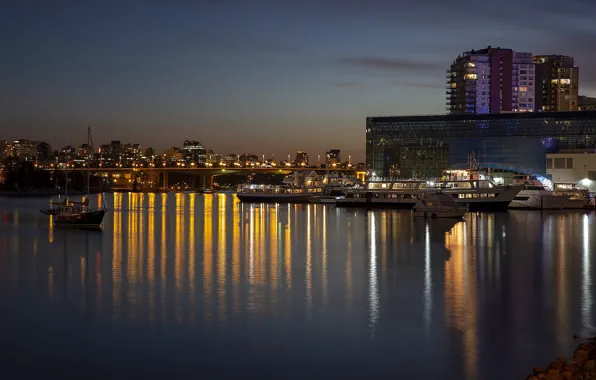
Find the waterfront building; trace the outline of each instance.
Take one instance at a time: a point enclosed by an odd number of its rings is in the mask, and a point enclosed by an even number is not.
[[[581,111],[596,111],[596,97],[580,96],[578,98],[578,109]]]
[[[533,58],[535,64],[536,78],[536,110],[547,112],[574,111],[578,111],[578,99],[579,69],[574,63],[574,58],[560,55],[541,55]]]
[[[468,168],[470,153],[474,153],[481,166],[513,171],[546,174],[546,154],[573,150],[581,152],[596,150],[596,111],[585,112],[531,113],[516,113],[469,115],[405,116],[399,117],[369,117],[366,121],[366,149],[367,165],[370,171],[378,176],[400,178],[416,177],[420,178],[439,177],[445,169]]]
[[[340,150],[338,149],[332,149],[326,152],[326,166],[328,167],[334,165],[332,164],[339,165],[341,164],[341,159]]]
[[[485,49],[468,51],[457,57],[453,63],[447,71],[447,110],[449,114],[481,114],[511,112],[531,112],[535,110],[535,78],[534,65],[531,53],[515,52],[510,49],[493,48],[489,46]]]
[[[308,166],[309,159],[307,153],[304,151],[297,151],[294,164],[297,166]]]
[[[592,192],[596,191],[596,153],[592,152],[582,152],[564,151],[557,153],[551,153],[547,155],[546,162],[546,173],[551,177],[553,182],[558,183],[575,184],[579,184],[590,189]]]

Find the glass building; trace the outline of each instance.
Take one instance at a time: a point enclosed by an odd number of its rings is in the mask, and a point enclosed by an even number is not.
[[[596,151],[596,110],[583,112],[547,112],[518,113],[388,117],[368,117],[366,121],[366,157],[369,170],[377,176],[399,178],[428,178],[441,176],[443,170],[469,167],[468,157],[473,152],[481,167],[534,173],[542,175],[546,173],[546,154],[562,151]]]

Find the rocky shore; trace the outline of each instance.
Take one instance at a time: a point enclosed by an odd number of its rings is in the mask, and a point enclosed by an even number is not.
[[[534,368],[531,374],[527,376],[526,380],[589,380],[587,379],[596,380],[596,337],[588,338],[583,338],[575,336],[574,338],[584,340],[577,347],[573,354],[572,358],[568,360],[562,357],[560,357],[543,368]]]

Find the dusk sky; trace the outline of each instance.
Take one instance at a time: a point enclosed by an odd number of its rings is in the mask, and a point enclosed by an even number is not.
[[[580,94],[596,96],[596,0],[529,0],[523,1],[421,0],[404,2],[385,0],[277,0],[192,0],[154,1],[42,1],[15,1],[13,5],[2,5],[0,16],[0,38],[2,49],[0,63],[0,139],[26,138],[47,141],[56,149],[67,144],[78,145],[86,141],[86,126],[91,123],[96,145],[115,140],[139,143],[159,149],[180,145],[185,138],[200,140],[206,147],[225,154],[247,152],[283,157],[305,148],[312,157],[334,147],[358,160],[364,160],[365,116],[445,114],[445,70],[461,52],[491,45],[539,54],[573,55],[580,70]]]

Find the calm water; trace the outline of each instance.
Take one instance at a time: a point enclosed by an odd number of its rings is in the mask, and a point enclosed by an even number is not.
[[[469,214],[465,222],[413,221],[407,212],[339,209],[320,205],[240,205],[232,195],[158,194],[116,194],[107,198],[109,209],[102,232],[55,229],[37,209],[47,206],[47,200],[0,199],[0,361],[3,373],[52,373],[55,377],[114,378],[149,375],[167,375],[171,378],[229,378],[233,377],[292,378],[335,376],[340,378],[495,379],[523,378],[531,368],[573,351],[573,334],[595,334],[593,299],[596,286],[593,281],[596,246],[593,213],[573,212],[544,213],[521,211],[493,214]]]

